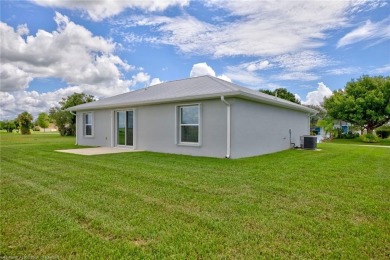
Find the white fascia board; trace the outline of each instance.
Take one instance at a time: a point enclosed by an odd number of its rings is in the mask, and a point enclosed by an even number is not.
[[[210,99],[220,99],[221,96],[228,97],[239,97],[253,101],[268,104],[275,106],[286,108],[294,110],[301,111],[317,115],[318,111],[304,106],[287,101],[281,100],[279,98],[270,96],[271,97],[264,97],[241,91],[230,91],[228,92],[216,93],[203,95],[199,95],[183,97],[179,97],[156,100],[148,101],[134,102],[118,103],[114,103],[102,105],[93,105],[93,103],[88,103],[80,105],[66,109],[68,111],[81,111],[107,109],[116,109],[123,108],[131,106],[132,107],[141,106],[162,104],[167,103],[185,102],[190,101]]]
[[[92,105],[92,103],[88,103],[80,105],[66,109],[68,111],[84,111],[94,109],[113,109],[127,107],[132,106],[130,107],[141,106],[152,105],[168,103],[184,102],[196,100],[215,99],[220,99],[221,94],[226,97],[237,96],[239,95],[239,92],[226,92],[224,93],[216,93],[204,95],[200,95],[184,97],[176,98],[172,98],[148,101],[135,102],[117,103],[102,105]]]

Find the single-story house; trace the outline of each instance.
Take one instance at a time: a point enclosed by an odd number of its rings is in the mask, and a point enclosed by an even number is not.
[[[299,146],[300,136],[310,134],[310,116],[318,111],[291,102],[250,89],[210,76],[201,76],[192,78],[167,82],[92,102],[68,108],[69,111],[76,112],[76,141],[78,145],[95,146],[126,147],[130,149],[201,156],[228,158],[241,158],[275,152],[290,148],[294,145]]]

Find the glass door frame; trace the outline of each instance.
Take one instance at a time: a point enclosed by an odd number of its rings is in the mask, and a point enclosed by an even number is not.
[[[133,109],[123,109],[119,110],[114,110],[114,146],[119,147],[133,148],[134,150],[135,144],[135,132],[134,128],[135,124],[134,125],[135,119],[135,110]],[[121,112],[125,112],[125,144],[118,144],[119,139],[118,128],[118,113]],[[128,121],[127,123],[128,118],[127,116],[127,112],[132,112],[132,121],[133,119],[132,125],[133,129],[132,127],[133,132],[132,135],[133,136],[132,145],[126,145],[127,141],[127,137],[128,131],[127,132],[128,126]]]

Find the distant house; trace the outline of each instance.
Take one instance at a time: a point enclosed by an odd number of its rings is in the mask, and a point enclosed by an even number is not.
[[[352,125],[350,123],[340,120],[335,120],[334,124],[334,128],[336,129],[340,129],[340,133],[345,134],[346,134],[351,131],[351,129]]]
[[[300,136],[309,134],[310,128],[310,115],[318,111],[288,101],[271,96],[210,76],[202,76],[181,80],[167,82],[104,99],[68,108],[68,110],[77,112],[76,140],[79,145],[121,147],[126,147],[131,149],[200,156],[238,158],[270,153],[290,148],[294,144],[299,146]]]
[[[58,127],[53,123],[49,123],[49,126],[48,127],[44,129],[44,128],[39,127],[39,131],[42,132],[54,132],[58,131]]]
[[[339,133],[344,134],[346,134],[350,132],[358,132],[356,131],[352,131],[352,124],[349,123],[341,120],[334,120],[333,130],[334,129],[340,129]],[[323,127],[315,127],[317,128],[313,129],[313,132],[315,132],[317,136],[317,141],[320,142],[324,139],[330,138],[330,133],[326,132]]]

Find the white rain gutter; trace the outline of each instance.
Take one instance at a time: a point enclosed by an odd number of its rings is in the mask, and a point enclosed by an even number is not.
[[[77,138],[77,117],[76,113],[73,112],[69,110],[69,111],[72,115],[76,116],[75,126],[76,134],[75,132],[76,136],[75,145],[78,145]]]
[[[227,108],[227,145],[226,149],[227,149],[225,157],[229,159],[230,158],[231,148],[231,104],[226,101],[224,97],[225,96],[221,96],[221,101],[226,104]]]

